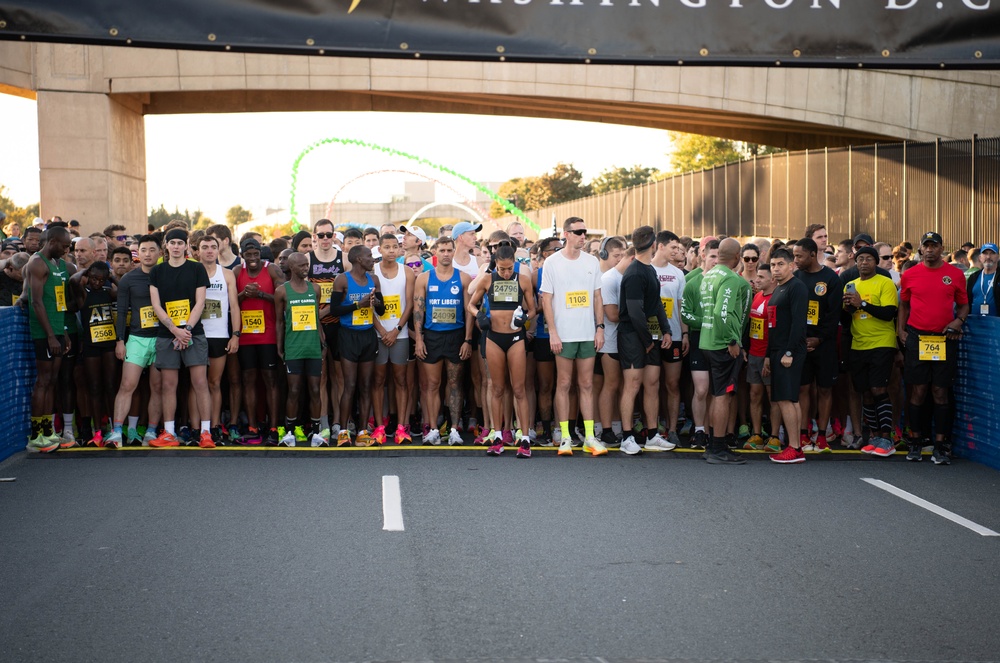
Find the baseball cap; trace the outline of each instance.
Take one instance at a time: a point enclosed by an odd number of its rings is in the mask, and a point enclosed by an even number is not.
[[[0,246],[0,251],[5,251],[11,249],[19,252],[19,251],[23,250],[23,244],[18,242],[9,240],[4,240]]]
[[[943,244],[942,238],[940,234],[936,232],[929,231],[922,236],[920,244],[923,246],[929,242],[939,244],[939,245]]]
[[[716,237],[712,236],[705,236],[700,240],[699,245],[700,243],[699,250],[703,252],[705,248],[708,243],[717,239]]]
[[[261,250],[261,245],[255,238],[251,237],[244,240],[240,245],[240,252],[244,253],[249,250]]]
[[[45,223],[43,219],[39,217],[35,217],[32,222],[32,225],[36,227],[44,226],[46,224]]]
[[[997,244],[993,243],[986,243],[981,246],[980,250],[981,252],[990,251],[1000,254],[1000,248],[999,250]]]
[[[461,221],[453,227],[451,235],[452,239],[457,239],[458,236],[470,231],[478,233],[484,227],[480,224],[473,224],[466,221]]]
[[[855,258],[863,254],[870,255],[874,260],[877,265],[879,260],[879,256],[877,251],[873,248],[869,246],[870,247],[862,247],[858,249],[855,254]]]
[[[400,230],[404,233],[409,233],[413,235],[419,239],[422,245],[427,242],[427,236],[424,230],[419,227],[411,225],[410,227],[400,225]]]
[[[852,243],[852,246],[856,247],[859,242],[865,242],[870,246],[874,245],[874,241],[870,235],[862,233],[855,236]]]
[[[78,228],[80,227],[80,223],[78,220],[74,219],[69,222],[69,227]]]

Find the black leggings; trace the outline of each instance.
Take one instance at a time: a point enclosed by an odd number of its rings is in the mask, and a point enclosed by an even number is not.
[[[486,338],[494,343],[506,354],[515,343],[521,342],[525,342],[525,335],[523,331],[511,334],[499,333],[491,329],[486,332]]]

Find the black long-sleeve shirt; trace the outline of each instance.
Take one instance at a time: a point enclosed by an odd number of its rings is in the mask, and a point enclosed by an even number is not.
[[[818,272],[798,270],[795,274],[807,289],[808,300],[805,316],[807,328],[806,337],[819,338],[821,343],[836,338],[843,302],[843,280],[829,267],[823,266]]]
[[[806,349],[806,318],[809,296],[808,290],[802,280],[793,277],[787,282],[776,287],[768,303],[767,312],[768,336],[768,357],[790,351],[795,356],[805,355]]]
[[[620,304],[620,317],[618,333],[636,333],[645,348],[654,340],[649,328],[649,318],[656,318],[663,333],[669,334],[669,323],[660,298],[660,286],[655,268],[634,259],[624,273],[620,288],[619,300]]]

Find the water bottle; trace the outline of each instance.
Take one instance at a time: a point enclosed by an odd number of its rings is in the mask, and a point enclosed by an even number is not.
[[[523,318],[524,314],[521,306],[520,305],[514,310],[510,326],[511,329],[516,331],[521,328],[518,322]]]

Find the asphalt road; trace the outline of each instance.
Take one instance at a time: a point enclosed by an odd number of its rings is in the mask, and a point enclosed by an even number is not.
[[[879,478],[1000,533],[1000,473],[966,461],[947,467],[891,461],[847,462],[837,460],[782,467],[761,461],[729,468],[660,458],[538,456],[528,461],[472,455],[387,457],[370,455],[160,456],[154,453],[121,458],[82,454],[51,459],[16,457],[0,465],[0,477],[17,477],[15,483],[0,483],[0,661],[347,661],[564,659],[614,662],[628,659],[747,660],[994,660],[1000,657],[997,610],[1000,593],[1000,537],[984,537],[860,480]],[[382,476],[400,476],[404,532],[383,532]]]

